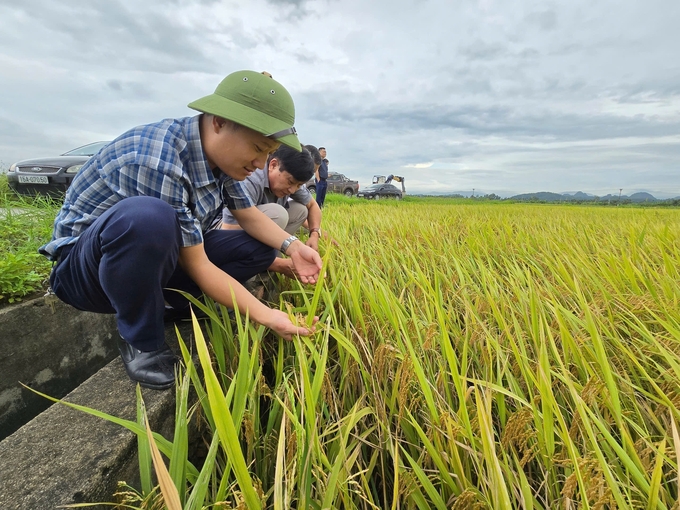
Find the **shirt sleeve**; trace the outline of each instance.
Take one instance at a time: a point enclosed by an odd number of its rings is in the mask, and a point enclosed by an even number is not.
[[[222,186],[223,192],[223,199],[227,208],[233,210],[244,209],[255,206],[256,204],[249,194],[246,185],[241,181],[237,181],[227,177],[223,182]]]
[[[313,199],[313,197],[305,185],[303,185],[294,193],[290,195],[291,199],[304,205],[308,205]]]

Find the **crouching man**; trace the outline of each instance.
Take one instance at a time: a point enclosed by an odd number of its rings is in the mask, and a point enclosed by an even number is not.
[[[282,145],[270,156],[264,169],[255,171],[242,182],[251,201],[257,206],[253,209],[259,210],[289,234],[295,234],[305,223],[310,233],[306,245],[318,252],[318,244],[321,232],[321,210],[311,194],[304,185],[318,169],[321,159],[319,152],[314,146],[306,145],[300,153],[290,147]],[[225,207],[223,215],[223,229],[230,230],[241,229],[240,223],[250,211]],[[291,260],[278,258],[269,269],[294,277],[296,273]]]
[[[225,202],[232,208],[254,208],[240,181],[264,166],[269,155],[283,143],[295,151],[301,150],[294,126],[295,111],[292,99],[284,87],[269,76],[247,70],[228,75],[213,93],[188,105],[202,113],[193,117],[169,119],[131,129],[114,140],[85,164],[66,193],[64,204],[56,218],[52,240],[39,251],[55,262],[49,281],[57,297],[80,310],[115,314],[120,335],[119,348],[128,376],[143,386],[160,390],[173,386],[176,358],[164,340],[164,314],[166,303],[177,309],[189,304],[174,288],[199,296],[204,293],[225,306],[249,313],[250,318],[288,339],[295,335],[310,335],[314,328],[297,327],[283,311],[267,308],[240,284],[271,266],[279,250],[289,255],[303,283],[315,283],[322,265],[318,253],[272,223],[264,214],[251,215],[242,232],[211,228],[220,221]]]

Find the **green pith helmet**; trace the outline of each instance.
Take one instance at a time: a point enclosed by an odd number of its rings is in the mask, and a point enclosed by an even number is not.
[[[238,71],[227,76],[217,87],[214,93],[192,102],[187,106],[198,111],[215,115],[247,127],[300,151],[301,147],[294,125],[295,117],[295,108],[292,98],[286,89],[268,74],[251,71]]]

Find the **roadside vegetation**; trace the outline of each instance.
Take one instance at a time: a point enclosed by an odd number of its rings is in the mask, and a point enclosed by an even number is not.
[[[8,188],[5,174],[0,176],[0,306],[19,301],[25,297],[34,295],[46,289],[51,263],[37,252],[38,247],[48,241],[51,236],[53,221],[60,205],[53,200],[42,198],[29,198],[19,197]]]
[[[201,366],[195,367],[185,346],[185,367],[177,393],[177,417],[175,438],[148,440],[141,401],[138,422],[119,422],[139,434],[142,491],[124,489],[120,497],[132,508],[159,508],[163,499],[169,509],[233,508],[480,509],[678,509],[678,454],[680,450],[680,210],[549,206],[434,200],[372,203],[341,199],[331,201],[324,211],[324,223],[340,246],[324,245],[325,278],[314,289],[292,284],[282,292],[280,306],[302,322],[321,316],[317,335],[288,342],[270,337],[243,318],[233,323],[211,306],[202,306],[212,319],[194,333]],[[206,444],[199,458],[187,440],[190,422],[201,430]],[[170,459],[168,470],[152,452],[156,446]],[[198,404],[190,405],[189,390],[198,394]],[[162,484],[153,488],[152,465]]]

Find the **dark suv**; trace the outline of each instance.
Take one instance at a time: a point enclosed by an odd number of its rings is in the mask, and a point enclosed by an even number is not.
[[[348,178],[343,174],[330,171],[327,179],[327,192],[341,193],[346,196],[350,197],[358,193],[359,189],[359,182]],[[310,192],[315,193],[316,191],[316,184],[315,179],[313,176],[306,184],[306,185]]]

